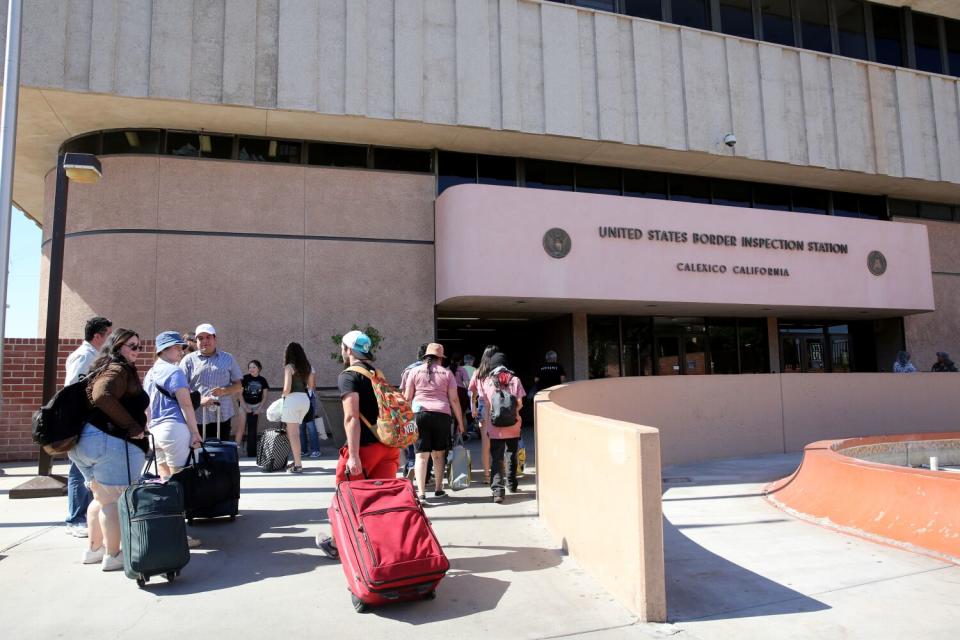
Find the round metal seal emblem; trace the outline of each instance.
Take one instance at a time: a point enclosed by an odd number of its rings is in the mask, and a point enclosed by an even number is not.
[[[570,252],[572,245],[572,241],[568,233],[564,230],[560,228],[552,228],[545,233],[543,239],[543,247],[546,253],[552,257],[558,259],[564,258]]]
[[[873,275],[878,276],[884,274],[887,268],[887,261],[884,255],[879,251],[871,251],[867,258],[867,266],[869,270]]]

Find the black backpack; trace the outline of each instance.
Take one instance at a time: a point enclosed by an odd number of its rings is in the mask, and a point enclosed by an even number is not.
[[[66,386],[59,391],[32,416],[32,435],[34,442],[41,446],[50,455],[64,453],[73,448],[79,439],[84,424],[92,410],[87,397],[87,385],[90,378],[86,377]]]
[[[492,425],[496,427],[513,427],[517,421],[517,398],[502,388],[499,379],[499,373],[493,376],[496,390],[491,398],[491,404],[490,413]]]

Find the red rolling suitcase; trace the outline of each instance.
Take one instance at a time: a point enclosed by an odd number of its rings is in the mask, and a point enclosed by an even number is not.
[[[403,479],[384,479],[340,482],[331,505],[330,519],[342,566],[356,611],[363,612],[368,606],[415,599],[433,599],[438,585],[448,570],[450,565],[417,499],[411,484]]]

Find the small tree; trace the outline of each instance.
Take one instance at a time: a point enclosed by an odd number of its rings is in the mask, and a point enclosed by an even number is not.
[[[371,355],[375,355],[383,343],[384,339],[381,333],[374,327],[370,325],[362,327],[354,323],[351,327],[349,331],[359,330],[366,334],[371,339]],[[335,334],[331,336],[331,341],[336,347],[336,351],[329,354],[332,359],[340,363],[344,362],[340,351],[340,347],[344,334]]]

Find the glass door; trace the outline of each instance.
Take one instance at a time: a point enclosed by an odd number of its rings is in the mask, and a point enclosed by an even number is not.
[[[662,335],[655,338],[655,346],[657,373],[659,375],[681,375],[680,360],[680,337],[673,335]]]

